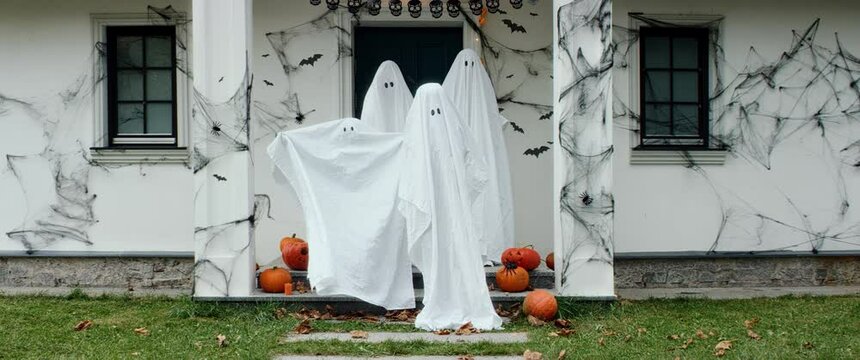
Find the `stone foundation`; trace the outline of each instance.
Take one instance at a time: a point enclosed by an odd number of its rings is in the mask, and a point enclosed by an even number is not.
[[[0,287],[82,287],[165,289],[192,289],[193,258],[124,257],[8,257],[0,259]]]
[[[799,287],[822,286],[860,286],[860,257],[854,256],[810,256],[808,257],[755,257],[733,258],[674,258],[652,259],[615,259],[615,288],[705,288],[758,287]]]

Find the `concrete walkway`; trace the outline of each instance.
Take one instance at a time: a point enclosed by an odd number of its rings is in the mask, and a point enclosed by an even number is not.
[[[421,341],[439,343],[476,343],[480,342],[499,343],[522,343],[527,341],[528,337],[526,333],[504,333],[500,332],[471,334],[467,335],[457,335],[453,334],[445,335],[440,335],[430,332],[369,332],[366,339],[356,339],[349,333],[321,332],[316,332],[308,334],[290,334],[281,339],[281,343],[308,341],[319,341],[334,340],[348,342],[361,342],[378,343],[388,341],[404,342],[417,341]]]

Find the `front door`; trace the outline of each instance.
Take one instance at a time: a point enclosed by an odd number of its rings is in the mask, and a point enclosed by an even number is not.
[[[463,31],[461,27],[355,27],[354,32],[354,116],[360,116],[364,97],[372,81],[378,66],[387,59],[398,63],[406,82],[413,94],[420,85],[430,82],[442,83],[457,54],[463,47]]]

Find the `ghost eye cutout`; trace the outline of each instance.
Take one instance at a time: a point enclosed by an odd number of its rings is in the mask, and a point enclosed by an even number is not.
[[[473,66],[475,65],[473,60],[471,63],[472,67]]]
[[[393,83],[395,82],[390,82],[390,87],[392,87],[393,88],[395,84]]]
[[[345,128],[344,126],[343,131],[346,132],[346,127]]]
[[[389,87],[389,83],[385,82],[387,83],[384,83],[384,87],[387,88]]]
[[[354,131],[354,127],[350,127],[350,130],[353,131]]]
[[[441,114],[441,109],[437,108],[436,110],[437,114]]]
[[[468,59],[466,62],[465,60],[465,66],[468,67],[469,65]]]
[[[435,114],[435,110],[431,109],[431,116],[434,116]]]

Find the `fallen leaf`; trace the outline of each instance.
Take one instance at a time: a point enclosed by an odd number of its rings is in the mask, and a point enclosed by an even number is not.
[[[751,329],[759,322],[759,318],[755,317],[757,318],[755,318],[748,320],[744,320],[744,325],[747,329]]]
[[[560,360],[561,360],[565,359],[566,355],[566,350],[561,350],[558,355],[557,359]]]
[[[531,315],[530,314],[527,318],[527,320],[530,325],[538,327],[543,326],[547,323],[546,322]]]
[[[637,328],[637,333],[640,335],[646,333],[647,333],[647,329],[642,327],[638,327],[640,328]]]
[[[694,342],[693,338],[690,338],[684,342],[680,348],[682,349],[686,349]]]
[[[731,349],[732,347],[732,341],[730,340],[723,340],[716,344],[714,348],[714,355],[720,357],[725,355],[727,350]]]
[[[557,337],[559,336],[559,332],[551,332],[547,335],[550,337]]]
[[[571,322],[568,320],[563,319],[559,318],[554,321],[554,325],[559,328],[570,328],[571,326]]]
[[[200,341],[196,341],[194,344],[195,347],[199,350],[203,349],[202,348],[202,343]]]
[[[762,337],[757,333],[751,329],[748,329],[747,332],[748,337],[749,337],[755,340],[760,340]]]
[[[434,331],[434,334],[439,335],[448,335],[452,332],[450,330],[446,329],[440,329],[442,330],[438,330]]]
[[[308,334],[313,331],[309,320],[303,320],[294,328],[294,332],[298,334]]]
[[[604,330],[602,333],[603,336],[607,336],[607,337],[611,336],[615,336],[617,334],[612,330]]]
[[[598,345],[603,346],[605,345],[605,339],[602,337],[601,336],[598,340]]]
[[[286,311],[288,311],[284,308],[279,308],[274,311],[274,317],[277,319],[281,319],[286,315]]]
[[[681,357],[679,356],[677,356],[673,359],[676,360],[681,360]]]
[[[459,360],[474,360],[474,357],[471,355],[466,355],[464,356],[460,356],[456,359]]]
[[[523,356],[524,360],[540,360],[544,357],[542,357],[542,353],[529,350],[525,350],[523,354]]]
[[[81,331],[86,330],[92,326],[93,324],[94,323],[90,320],[83,320],[78,323],[73,327],[74,331]]]
[[[630,342],[628,341],[632,340],[632,335],[626,335],[624,338],[624,342]]]
[[[216,337],[218,347],[224,347],[228,345],[227,337],[226,336],[222,334],[217,334]]]
[[[308,293],[309,289],[305,283],[305,282],[300,281],[296,281],[294,284],[294,291],[300,294]]]
[[[802,346],[806,349],[810,349],[814,348],[814,346],[811,342],[807,341],[802,344]]]
[[[356,339],[367,339],[369,335],[367,331],[355,330],[354,330],[350,332],[351,338]]]
[[[702,330],[696,330],[696,331],[695,335],[700,339],[707,339],[709,336],[705,334]]]
[[[478,333],[480,332],[478,329],[474,328],[471,322],[467,322],[459,327],[455,332],[455,335],[469,335],[474,333]]]
[[[145,336],[149,336],[150,332],[149,330],[144,327],[139,327],[141,328],[135,328],[134,331],[136,333],[139,335]]]
[[[672,334],[672,335],[667,336],[667,339],[673,340],[677,340],[680,339],[680,336],[676,334]]]
[[[133,356],[138,356],[141,354],[138,352],[134,352],[130,354]]]

